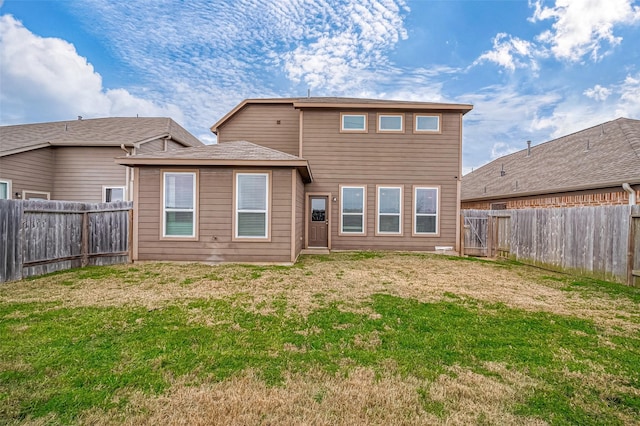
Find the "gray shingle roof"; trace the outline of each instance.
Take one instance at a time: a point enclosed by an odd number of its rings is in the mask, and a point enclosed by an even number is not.
[[[533,146],[528,157],[526,149],[497,159],[464,176],[462,180],[462,201],[515,197],[519,196],[611,187],[625,183],[636,184],[640,183],[640,120],[620,118],[557,139]],[[505,174],[500,176],[503,167]]]
[[[132,146],[137,143],[169,136],[186,146],[199,146],[203,143],[170,118],[156,117],[113,117],[109,118],[88,119],[18,125],[0,126],[0,155],[4,155],[49,146],[119,146],[123,143],[127,146]]]
[[[307,161],[303,158],[245,141],[236,141],[218,144],[187,148],[172,151],[143,154],[116,158],[116,162],[123,165],[134,166],[183,166],[187,167],[200,166],[232,166],[255,167],[289,167],[297,169],[305,182],[311,182],[313,178]]]
[[[177,150],[144,154],[140,154],[127,157],[120,157],[120,159],[126,159],[130,162],[135,162],[141,160],[218,160],[241,161],[305,161],[300,157],[296,156],[259,145],[246,141],[237,141],[187,148]]]

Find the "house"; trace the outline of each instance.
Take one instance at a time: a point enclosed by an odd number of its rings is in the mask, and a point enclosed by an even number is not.
[[[522,150],[497,159],[464,176],[462,180],[462,209],[511,209],[636,204],[640,198],[640,120],[619,118],[605,123]]]
[[[200,141],[170,118],[136,118],[104,118],[5,126],[0,126],[0,198],[45,199],[87,202],[105,202],[132,199],[129,187],[130,178],[129,170],[114,163],[114,157],[159,151],[169,151],[181,148],[204,145]]]
[[[217,262],[229,261],[285,263],[294,262],[301,250],[398,250],[431,251],[448,248],[457,251],[460,231],[459,213],[461,166],[462,116],[472,109],[472,105],[343,98],[280,98],[245,100],[214,124],[211,130],[218,135],[218,144],[163,153],[141,154],[118,158],[117,163],[132,167],[135,181],[133,260],[175,260]]]

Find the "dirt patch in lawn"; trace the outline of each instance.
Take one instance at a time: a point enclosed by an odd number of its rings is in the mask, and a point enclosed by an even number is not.
[[[59,302],[67,306],[104,306],[141,305],[153,310],[170,303],[203,298],[230,298],[247,309],[267,314],[286,304],[286,309],[304,315],[333,302],[339,303],[342,309],[374,314],[362,308],[362,302],[369,301],[373,294],[383,293],[426,302],[442,300],[452,296],[475,299],[491,303],[502,303],[509,307],[574,316],[591,320],[614,334],[640,331],[640,307],[630,299],[610,297],[605,293],[584,298],[580,293],[564,291],[562,280],[556,279],[559,275],[528,267],[497,263],[454,260],[439,256],[387,253],[372,258],[356,259],[348,253],[336,253],[329,256],[305,257],[294,267],[263,267],[248,265],[220,265],[156,263],[152,264],[121,265],[107,268],[71,271],[31,280],[4,284],[0,288],[0,302]]]
[[[288,425],[418,425],[515,424],[532,425],[545,424],[540,420],[521,417],[508,413],[507,408],[523,398],[533,381],[516,373],[509,373],[503,366],[493,365],[497,378],[490,378],[459,368],[452,369],[451,374],[443,375],[433,384],[410,377],[401,378],[392,374],[377,375],[371,369],[357,368],[347,373],[330,374],[320,371],[312,371],[303,375],[288,375],[283,386],[268,386],[251,370],[223,382],[189,386],[187,377],[174,383],[169,391],[159,397],[151,397],[138,393],[131,396],[127,414],[116,414],[95,410],[85,413],[80,422],[90,424],[130,424],[240,425],[255,424]]]

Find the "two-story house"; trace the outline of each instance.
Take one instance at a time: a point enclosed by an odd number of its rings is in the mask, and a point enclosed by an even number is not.
[[[135,187],[134,260],[234,261],[287,263],[295,261],[302,249],[338,250],[390,250],[433,251],[440,248],[458,251],[462,131],[462,116],[472,109],[472,105],[342,98],[246,99],[212,126],[212,131],[218,135],[218,144],[171,152],[142,154],[117,159],[117,163],[133,167]]]
[[[131,200],[131,175],[129,170],[114,163],[114,158],[127,154],[169,151],[182,148],[204,145],[198,139],[170,118],[144,117],[110,117],[4,126],[0,126],[0,199],[44,199],[89,202],[103,202]]]

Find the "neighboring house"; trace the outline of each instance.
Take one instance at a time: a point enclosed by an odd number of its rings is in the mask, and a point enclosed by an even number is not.
[[[129,186],[130,171],[114,163],[114,158],[127,154],[163,151],[202,145],[200,141],[170,118],[137,118],[104,118],[5,126],[0,127],[0,198],[45,199],[90,202],[106,202],[132,199]]]
[[[472,105],[340,98],[246,99],[214,125],[211,130],[218,135],[218,144],[168,153],[143,154],[117,159],[118,163],[134,167],[135,188],[134,260],[234,261],[286,263],[295,261],[302,249],[347,250],[351,249],[433,251],[439,248],[457,250],[460,232],[459,216],[461,163],[462,116],[472,109]]]
[[[635,204],[640,197],[640,120],[620,118],[554,140],[537,145],[497,159],[464,176],[462,182],[462,209],[510,209]]]

